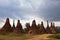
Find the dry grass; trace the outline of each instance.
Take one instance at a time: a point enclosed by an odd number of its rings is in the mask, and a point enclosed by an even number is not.
[[[0,40],[60,40],[60,34],[44,34],[36,35],[24,34],[20,34],[12,33],[9,33],[5,34],[0,34]]]
[[[32,38],[32,35],[26,34],[19,34],[12,33],[8,34],[4,35],[6,34],[1,35],[0,33],[0,40],[24,40]]]

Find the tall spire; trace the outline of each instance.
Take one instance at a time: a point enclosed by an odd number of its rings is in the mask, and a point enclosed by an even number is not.
[[[40,29],[41,34],[42,33],[46,33],[46,30],[45,30],[43,22],[41,22]]]
[[[53,23],[53,27],[55,27],[55,23]]]
[[[15,20],[13,20],[13,29],[15,29]]]
[[[55,24],[51,22],[51,26],[50,29],[52,33],[56,33]]]
[[[47,27],[49,27],[49,24],[47,19]]]
[[[53,24],[51,21],[51,26],[52,28]]]
[[[51,33],[50,29],[48,19],[47,22],[47,26],[46,31],[47,33]]]

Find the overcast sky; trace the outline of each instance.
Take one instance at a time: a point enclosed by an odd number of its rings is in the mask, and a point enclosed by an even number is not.
[[[0,26],[3,21],[4,23],[4,21],[8,16],[11,20],[15,19],[15,20],[19,19],[23,22],[22,23],[28,22],[27,21],[31,22],[33,19],[37,20],[38,23],[41,23],[39,22],[44,20],[47,21],[45,20],[53,21],[57,22],[55,21],[60,21],[60,0],[0,0]]]

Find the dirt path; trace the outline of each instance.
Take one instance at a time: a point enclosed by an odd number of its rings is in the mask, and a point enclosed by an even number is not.
[[[53,35],[51,34],[44,34],[42,35],[36,35],[32,38],[27,40],[45,40],[50,39],[46,37]]]

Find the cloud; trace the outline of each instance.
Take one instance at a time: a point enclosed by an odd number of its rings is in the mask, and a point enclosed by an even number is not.
[[[49,1],[46,0],[44,4],[41,5],[43,6],[38,8],[40,9],[38,9],[40,14],[42,18],[46,20],[46,19],[52,21],[52,20],[55,21],[60,21],[59,17],[60,18],[59,14],[60,16],[60,7],[59,3],[60,5],[60,0],[47,0]]]
[[[30,21],[30,22],[34,19],[35,19],[39,22],[42,21],[46,20],[53,21],[51,20],[56,21],[60,21],[59,17],[60,19],[60,0],[0,0],[0,18],[1,20],[0,21],[4,22],[4,20],[8,17],[12,19],[12,20],[15,19],[17,20],[18,19],[25,21]],[[22,22],[25,23],[27,22]],[[44,19],[45,20],[43,20],[43,19]]]

